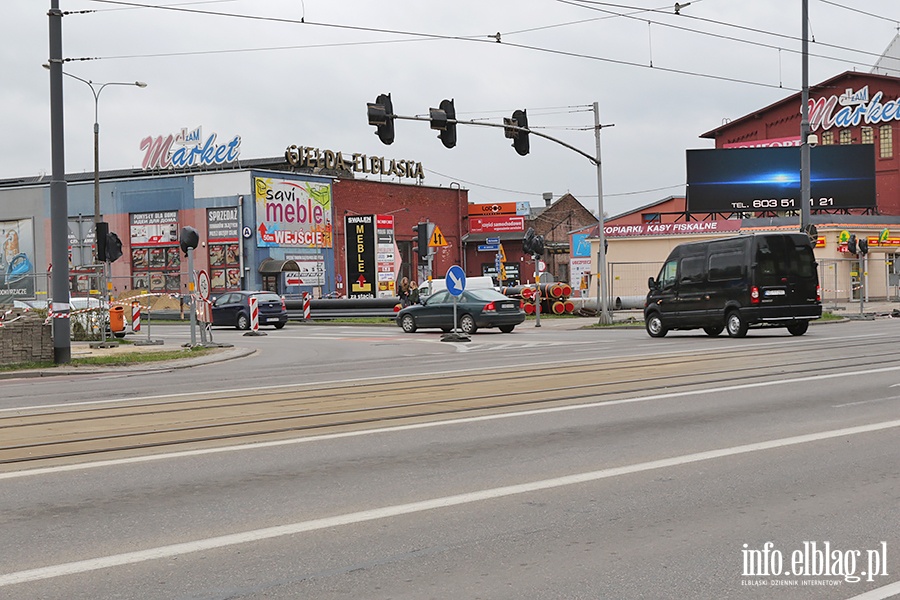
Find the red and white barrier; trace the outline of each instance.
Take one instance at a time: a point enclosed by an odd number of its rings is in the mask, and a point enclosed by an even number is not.
[[[307,292],[303,292],[303,316],[304,320],[309,320],[311,317],[311,305],[310,294]]]
[[[133,333],[138,333],[141,329],[141,305],[136,302],[132,302],[132,329]]]
[[[259,331],[259,314],[258,299],[254,296],[250,296],[249,301],[251,330],[255,333]]]

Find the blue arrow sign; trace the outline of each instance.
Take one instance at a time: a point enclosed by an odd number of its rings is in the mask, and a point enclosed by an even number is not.
[[[498,237],[490,237],[486,238],[485,243],[489,245],[496,245],[500,244],[500,238]]]
[[[457,265],[452,265],[448,271],[445,280],[446,286],[451,295],[458,296],[464,291],[466,282],[466,277],[462,268]]]
[[[477,246],[477,251],[484,251],[495,252],[499,251],[499,245],[491,244],[483,244]]]

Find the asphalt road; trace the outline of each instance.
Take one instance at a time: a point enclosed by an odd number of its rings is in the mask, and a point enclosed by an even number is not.
[[[98,402],[134,404],[139,395],[183,399],[199,392],[289,391],[325,381],[366,401],[370,383],[425,381],[439,373],[454,374],[454,394],[489,399],[522,388],[542,393],[585,384],[578,396],[543,404],[319,431],[246,444],[140,453],[128,457],[9,468],[0,475],[0,598],[536,598],[697,598],[874,599],[900,594],[900,449],[900,364],[896,363],[896,320],[816,326],[800,339],[775,330],[736,340],[677,332],[653,341],[641,330],[572,331],[566,328],[517,329],[512,335],[485,333],[466,345],[443,343],[433,334],[402,335],[397,328],[293,326],[260,339],[222,330],[216,336],[258,346],[259,354],[237,361],[170,372],[90,375],[1,382],[0,419],[37,410],[42,405]],[[413,386],[396,384],[406,398],[422,400]],[[828,575],[816,561],[828,543]],[[166,333],[174,343],[183,333],[176,325]]]

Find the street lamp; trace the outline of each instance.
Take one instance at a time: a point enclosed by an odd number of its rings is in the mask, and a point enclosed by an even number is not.
[[[147,87],[147,83],[141,81],[129,82],[115,82],[97,83],[79,77],[63,71],[64,75],[82,82],[89,86],[94,97],[95,111],[95,116],[93,128],[94,140],[94,217],[95,249],[99,247],[98,230],[98,226],[101,221],[100,206],[99,179],[99,123],[98,114],[100,93],[108,86],[116,85],[127,86],[135,86],[141,88]],[[44,68],[50,70],[50,64],[42,64]],[[96,260],[96,249],[94,259]]]

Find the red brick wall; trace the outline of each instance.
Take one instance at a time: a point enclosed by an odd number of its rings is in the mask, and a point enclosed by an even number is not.
[[[335,269],[346,279],[344,220],[345,214],[391,214],[394,219],[396,241],[414,241],[413,225],[427,220],[436,224],[447,241],[449,246],[437,249],[432,265],[435,278],[443,278],[450,266],[455,264],[462,265],[461,246],[461,236],[465,233],[464,226],[468,200],[467,190],[431,187],[364,180],[342,179],[333,185],[333,197],[335,221]],[[416,273],[418,257],[412,256],[411,272]]]

